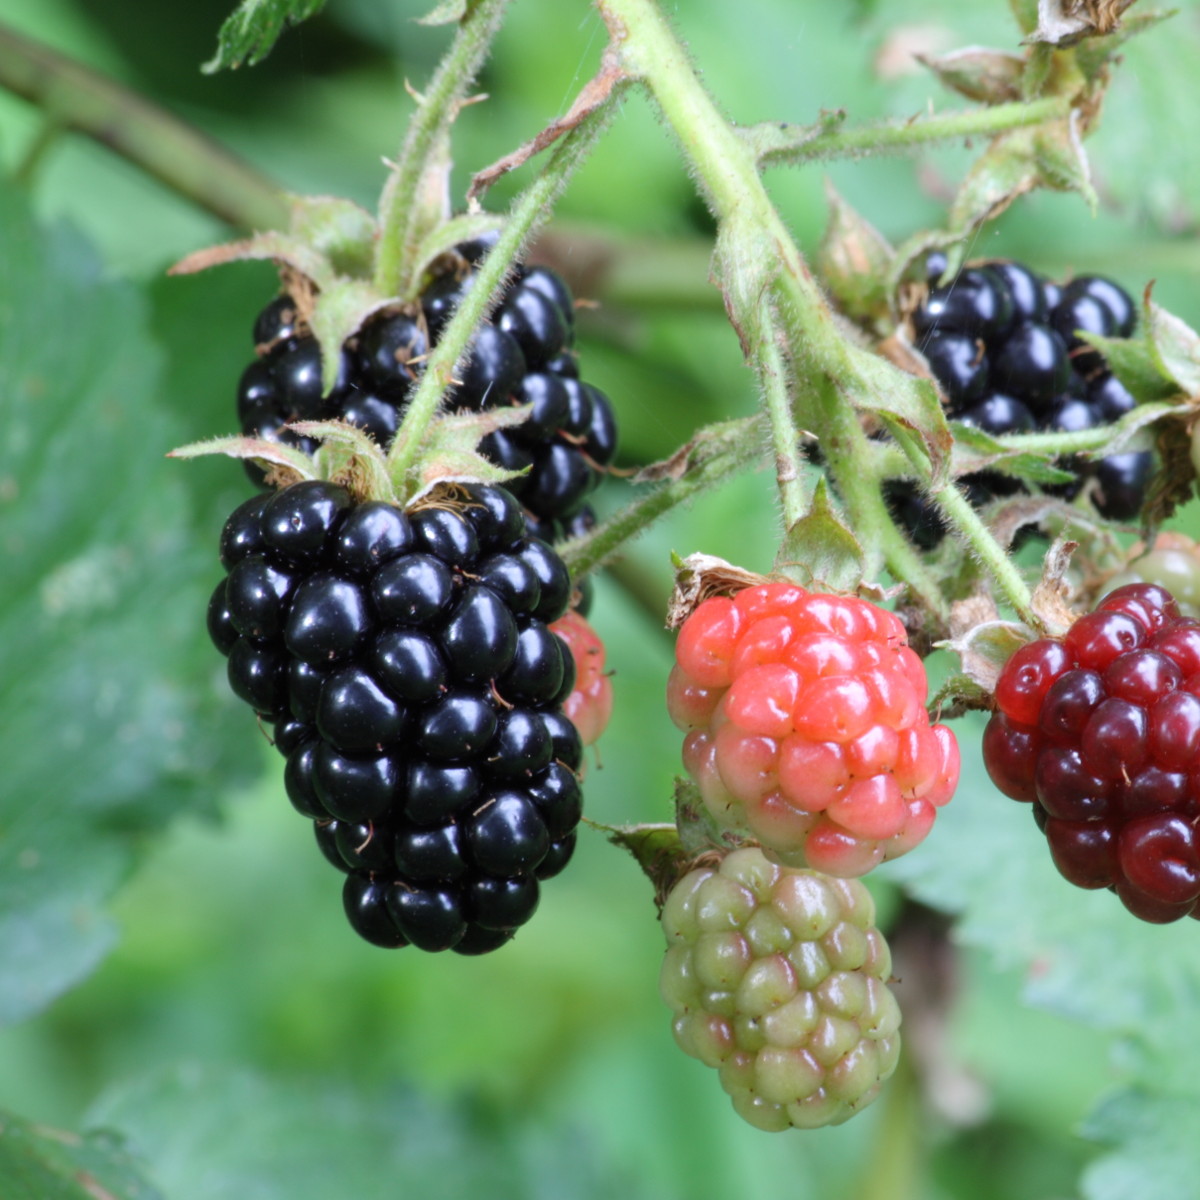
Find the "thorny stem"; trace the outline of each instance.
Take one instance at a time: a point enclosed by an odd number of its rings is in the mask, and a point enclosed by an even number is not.
[[[537,224],[544,219],[562,187],[602,131],[611,113],[611,106],[588,116],[560,140],[549,163],[516,201],[498,241],[478,267],[472,287],[466,293],[429,356],[423,374],[388,453],[388,466],[392,479],[403,488],[403,478],[418,462],[425,432],[438,409],[446,389],[453,381],[455,368],[465,354],[472,333],[494,303],[514,261]]]
[[[384,294],[401,294],[409,282],[403,275],[413,264],[419,238],[422,207],[418,202],[419,192],[427,182],[426,168],[456,117],[461,102],[486,57],[492,41],[499,28],[508,0],[479,0],[462,21],[451,44],[419,102],[381,200],[379,215],[380,238],[376,253],[375,284]]]
[[[764,444],[761,418],[751,417],[709,427],[702,431],[703,451],[693,454],[686,473],[660,485],[629,503],[586,534],[557,547],[573,578],[579,578],[604,563],[625,544],[673,507],[686,502],[740,470],[749,462],[762,459]]]
[[[771,156],[771,144],[756,149],[753,136],[741,137],[715,107],[654,0],[597,0],[622,66],[646,84],[676,135],[721,226],[715,265],[732,317],[738,325],[760,376],[769,372],[767,336],[747,337],[759,325],[757,304],[771,290],[789,327],[793,369],[800,378],[800,420],[818,436],[855,534],[864,541],[869,561],[881,555],[894,575],[907,584],[938,617],[945,619],[946,604],[937,581],[888,515],[854,404],[868,398],[879,404],[881,390],[921,405],[921,396],[914,378],[888,364],[864,366],[860,355],[840,336],[828,307],[801,254],[766,193],[757,169],[759,151]],[[820,132],[793,151],[811,157],[830,152],[862,152],[973,132],[990,134],[1064,115],[1068,101],[1052,98],[1029,105],[1006,105],[974,114],[951,114],[908,125]],[[952,483],[936,492],[949,519],[1023,617],[1031,616],[1029,592],[1018,572]],[[926,448],[912,435],[900,444],[922,483],[930,483],[932,470]]]
[[[250,231],[286,227],[290,216],[287,198],[278,186],[208,136],[120,84],[70,58],[0,24],[0,86],[40,106],[57,126],[86,134],[144,170],[148,174],[228,224]]]

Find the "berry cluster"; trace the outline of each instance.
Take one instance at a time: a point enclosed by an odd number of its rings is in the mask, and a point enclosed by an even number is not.
[[[355,503],[344,487],[313,480],[249,499],[230,516],[221,538],[221,560],[227,573],[210,600],[208,622],[211,639],[227,659],[232,690],[274,728],[275,745],[286,758],[285,786],[295,809],[313,820],[320,849],[346,876],[343,895],[347,917],[360,936],[375,944],[480,954],[503,944],[535,912],[540,881],[560,872],[572,854],[582,803],[577,777],[582,751],[579,735],[560,707],[574,684],[573,657],[547,626],[563,614],[571,591],[567,569],[546,543],[528,536],[520,508],[504,489],[476,485],[413,512],[379,501]]]
[[[584,503],[616,453],[617,431],[612,405],[602,392],[580,381],[574,354],[574,301],[564,281],[550,269],[538,266],[520,268],[495,312],[473,335],[469,362],[445,401],[450,409],[473,410],[530,404],[530,417],[521,425],[487,435],[479,448],[497,464],[515,471],[529,469],[505,485],[528,510],[531,532],[549,542],[584,531],[594,520]],[[258,356],[243,373],[238,390],[238,414],[243,434],[294,443],[311,452],[313,445],[283,428],[291,420],[340,419],[364,429],[385,449],[397,431],[411,389],[453,311],[475,278],[473,265],[487,246],[469,243],[454,254],[455,269],[437,277],[422,296],[417,314],[394,310],[375,315],[342,349],[337,385],[328,396],[322,396],[321,359],[317,341],[299,320],[296,304],[285,294],[261,311],[253,330]]]
[[[659,990],[675,1016],[672,1028],[680,1048],[718,1072],[739,1116],[767,1132],[839,1124],[870,1103],[896,1067],[900,1049],[900,1010],[887,984],[891,971],[890,951],[874,923],[874,902],[862,883],[774,865],[758,849],[744,848],[725,855],[717,869],[693,869],[670,891],[661,916],[668,947],[661,973]]]
[[[697,606],[681,627],[668,688],[668,707],[674,723],[686,733],[682,757],[708,808],[722,824],[753,834],[778,862],[854,877],[918,845],[934,823],[935,809],[951,798],[960,772],[957,742],[947,726],[931,726],[924,706],[927,690],[924,665],[908,645],[905,630],[896,615],[855,597],[812,593],[792,583],[774,582],[745,588],[734,597],[710,597]]]
[[[1019,649],[1004,667],[995,690],[996,709],[982,740],[985,765],[998,788],[1012,799],[1031,802],[1059,871],[1077,887],[1113,889],[1130,911],[1144,920],[1163,923],[1200,912],[1200,621],[1181,617],[1171,594],[1152,584],[1129,584],[1109,593],[1093,612],[1078,619],[1061,639],[1041,639]]]
[[[931,256],[926,265],[931,286],[924,303],[912,313],[914,341],[947,398],[949,416],[996,436],[1039,431],[1076,432],[1114,422],[1134,407],[1134,397],[1108,369],[1103,356],[1080,337],[1080,332],[1126,338],[1135,330],[1136,312],[1131,299],[1117,284],[1098,276],[1081,276],[1062,286],[1043,280],[1021,264],[1003,261],[967,268],[948,284],[936,285],[947,265],[941,254]],[[1139,512],[1154,465],[1150,450],[1132,450],[1111,455],[1095,463],[1058,463],[1078,477],[1056,493],[1071,499],[1090,475],[1095,480],[1094,503],[1102,517],[1129,521]],[[888,496],[893,512],[919,545],[931,549],[943,538],[945,529],[933,505],[907,481],[892,481]],[[1023,490],[1019,482],[992,470],[962,477],[961,483],[973,504],[980,507],[993,498]]]

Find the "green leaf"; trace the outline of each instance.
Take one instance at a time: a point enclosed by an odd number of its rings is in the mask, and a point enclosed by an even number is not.
[[[325,0],[242,0],[241,4],[223,23],[218,34],[218,47],[215,56],[200,69],[210,75],[222,69],[235,69],[243,65],[255,65],[266,57],[286,27],[298,24],[318,12],[324,5]]]
[[[63,1131],[29,1124],[0,1111],[0,1194],[7,1200],[161,1200],[161,1194],[146,1182],[139,1169],[116,1138],[106,1133],[95,1133],[82,1137]]]
[[[184,1064],[160,1070],[104,1095],[89,1115],[91,1124],[121,1128],[171,1200],[330,1200],[335,1197],[487,1197],[491,1200],[517,1200],[568,1195],[574,1200],[609,1200],[616,1196],[647,1200],[653,1192],[599,1155],[597,1146],[583,1129],[558,1130],[558,1154],[508,1121],[397,1087],[381,1093],[358,1085],[342,1086],[320,1078],[272,1078],[254,1072],[210,1065]],[[569,1183],[569,1190],[556,1189],[547,1178]]]
[[[1183,320],[1151,301],[1146,300],[1144,321],[1146,336],[1155,364],[1164,377],[1174,381],[1186,396],[1200,396],[1200,335]]]
[[[179,432],[154,403],[160,356],[146,333],[146,306],[134,289],[104,281],[87,247],[62,235],[43,236],[19,199],[0,191],[0,232],[7,250],[0,290],[0,521],[3,530],[5,586],[0,592],[0,753],[6,780],[0,791],[0,941],[6,956],[0,980],[0,1024],[27,1017],[92,970],[116,939],[103,904],[129,870],[135,844],[183,810],[213,810],[214,783],[236,782],[253,746],[253,734],[223,684],[203,627],[207,598],[218,576],[214,528],[195,534],[180,466],[163,459]]]
[[[1080,330],[1084,340],[1101,352],[1113,374],[1126,386],[1134,397],[1143,403],[1164,400],[1178,393],[1178,385],[1164,374],[1152,345],[1144,332],[1131,339],[1105,337]]]
[[[1200,1124],[1200,1096],[1157,1095],[1142,1089],[1125,1089],[1103,1101],[1084,1125],[1083,1134],[1096,1140],[1118,1144],[1121,1148],[1090,1167],[1083,1176],[1084,1194],[1089,1200],[1127,1200],[1135,1195],[1139,1200],[1193,1200],[1200,1171],[1200,1146],[1195,1133]]]
[[[1131,218],[1143,217],[1174,238],[1178,250],[1187,244],[1179,239],[1180,230],[1191,228],[1200,215],[1200,142],[1194,137],[1173,135],[1180,112],[1194,112],[1200,104],[1200,77],[1194,68],[1200,59],[1200,26],[1192,9],[1177,12],[1159,28],[1148,28],[1169,15],[1152,10],[1137,16],[1137,7],[1124,17],[1116,35],[1083,43],[1075,52],[1084,66],[1084,55],[1110,48],[1122,34],[1150,31],[1119,46],[1122,61],[1107,89],[1101,124],[1091,139],[1091,148],[1104,194],[1131,212]]]

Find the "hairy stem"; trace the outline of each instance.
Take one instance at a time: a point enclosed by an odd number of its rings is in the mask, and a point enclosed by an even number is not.
[[[562,544],[558,548],[573,577],[577,578],[602,565],[624,545],[672,508],[715,486],[751,462],[763,458],[763,425],[758,417],[750,417],[701,430],[702,451],[693,450],[692,460],[683,474],[660,485],[629,503],[585,535]]]
[[[805,482],[805,473],[801,448],[801,433],[797,426],[791,398],[787,366],[780,344],[782,335],[778,319],[769,301],[764,301],[758,348],[758,370],[763,383],[764,401],[772,435],[776,475],[783,515],[785,531],[790,529],[806,514],[810,501]]]
[[[800,164],[819,159],[841,158],[902,151],[933,143],[975,136],[992,136],[1008,130],[1038,124],[1066,116],[1070,109],[1069,99],[1062,97],[1051,97],[1028,103],[1014,102],[967,110],[918,116],[902,121],[890,121],[847,128],[839,127],[812,133],[800,127],[769,125],[748,130],[762,165]]]
[[[286,227],[290,213],[286,197],[276,184],[203,133],[133,91],[74,60],[0,24],[0,85],[44,109],[52,124],[90,136],[219,219],[244,230],[259,230]]]
[[[413,282],[406,277],[413,267],[422,228],[423,206],[418,202],[421,189],[428,184],[427,170],[456,117],[462,101],[488,53],[492,41],[499,28],[508,0],[479,0],[463,20],[426,91],[421,96],[381,199],[379,216],[380,238],[376,254],[375,285],[384,293],[406,296]]]

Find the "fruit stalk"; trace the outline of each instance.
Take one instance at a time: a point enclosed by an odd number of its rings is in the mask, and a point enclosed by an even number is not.
[[[639,497],[608,517],[585,535],[556,546],[574,578],[578,578],[602,565],[627,542],[640,534],[670,509],[717,485],[753,461],[761,459],[763,438],[759,418],[751,417],[707,427],[700,431],[689,446],[689,463],[684,472]]]
[[[432,352],[388,454],[388,467],[393,480],[400,486],[406,473],[418,463],[425,434],[440,405],[446,388],[452,383],[456,364],[463,358],[471,336],[495,300],[513,264],[534,229],[546,217],[556,197],[607,124],[611,109],[605,108],[585,118],[560,140],[549,163],[516,201],[498,241],[479,266],[473,286],[467,291]]]
[[[450,128],[500,26],[508,0],[479,0],[463,19],[452,42],[424,93],[418,99],[418,108],[408,126],[406,135],[381,199],[379,215],[380,238],[376,255],[375,284],[385,294],[408,295],[413,281],[405,277],[414,267],[423,207],[419,202],[420,191],[427,185],[428,170]]]

